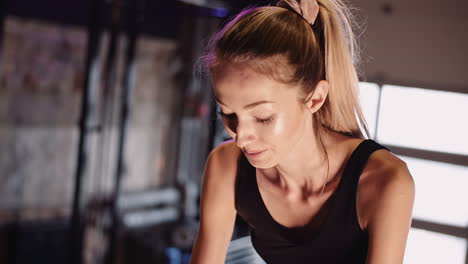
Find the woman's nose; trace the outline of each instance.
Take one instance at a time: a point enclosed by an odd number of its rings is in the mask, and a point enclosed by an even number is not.
[[[253,141],[255,140],[255,134],[253,128],[249,126],[246,124],[242,124],[239,122],[236,128],[235,139],[235,141],[238,147],[242,149]]]

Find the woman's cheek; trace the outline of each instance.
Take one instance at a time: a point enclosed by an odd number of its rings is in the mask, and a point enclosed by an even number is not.
[[[280,118],[277,118],[276,122],[274,122],[271,133],[273,137],[279,137],[286,136],[287,127],[287,123],[284,119]]]

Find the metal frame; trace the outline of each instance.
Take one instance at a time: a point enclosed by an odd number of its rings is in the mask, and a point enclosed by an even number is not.
[[[7,10],[6,11],[7,6],[6,4],[6,0],[0,0],[0,73],[1,71],[2,56],[3,46],[4,28],[5,22]]]
[[[78,151],[75,175],[74,191],[72,209],[72,213],[70,221],[70,237],[71,241],[70,250],[70,263],[77,264],[82,264],[83,234],[83,207],[82,200],[84,179],[88,163],[89,133],[96,129],[91,122],[91,117],[95,107],[95,99],[97,96],[98,85],[96,82],[100,73],[97,63],[100,40],[102,32],[102,26],[101,15],[104,4],[104,0],[91,1],[90,19],[88,27],[88,42],[85,69],[85,80],[83,86],[83,95],[81,109],[81,114],[79,126],[79,136]]]
[[[121,190],[121,183],[124,172],[124,148],[127,132],[129,112],[130,112],[131,95],[134,88],[135,62],[136,45],[139,29],[144,19],[144,11],[146,3],[146,0],[135,0],[129,1],[119,0],[128,5],[126,9],[127,13],[127,18],[126,33],[128,40],[125,55],[124,70],[122,82],[123,92],[123,97],[118,120],[119,127],[117,149],[117,168],[114,176],[115,178],[115,183],[112,196],[113,198],[113,202],[111,208],[111,226],[109,240],[109,248],[105,263],[110,264],[116,263],[117,242],[117,234],[120,225],[119,218],[119,211],[118,202]]]

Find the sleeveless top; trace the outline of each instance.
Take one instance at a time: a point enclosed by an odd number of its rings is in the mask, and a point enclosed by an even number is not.
[[[268,264],[300,263],[350,263],[354,264],[365,263],[368,246],[368,233],[362,230],[358,221],[356,209],[356,196],[360,175],[370,155],[375,151],[383,148],[389,151],[387,148],[370,139],[366,139],[360,143],[348,159],[337,188],[321,209],[306,226],[288,228],[276,222],[270,214],[263,202],[257,183],[255,167],[250,164],[242,152],[239,158],[236,182],[235,205],[238,215],[249,225],[252,243],[256,251]],[[327,207],[326,212],[322,209]]]

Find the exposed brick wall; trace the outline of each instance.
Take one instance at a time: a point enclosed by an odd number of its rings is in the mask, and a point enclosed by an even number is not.
[[[71,205],[78,140],[78,126],[84,74],[84,63],[87,41],[87,31],[83,28],[49,24],[38,21],[25,20],[14,17],[6,18],[0,77],[0,210],[18,209],[34,213],[29,217],[39,217],[41,212],[27,208],[62,208],[66,211]],[[123,191],[145,189],[158,186],[161,180],[165,157],[163,153],[162,143],[169,132],[170,110],[177,92],[174,77],[178,69],[176,55],[177,46],[175,41],[145,37],[141,37],[138,42],[136,82],[126,147],[127,170],[123,180]],[[86,184],[88,190],[108,189],[110,179],[98,175],[96,149],[100,145],[94,145]],[[117,71],[118,76],[116,88],[120,88],[123,52],[125,39],[121,38]],[[104,34],[101,47],[101,62],[103,61],[108,41],[108,34]],[[114,135],[118,126],[112,125],[109,133]],[[93,135],[92,142],[99,139],[98,135]],[[110,153],[108,157],[116,153]]]

